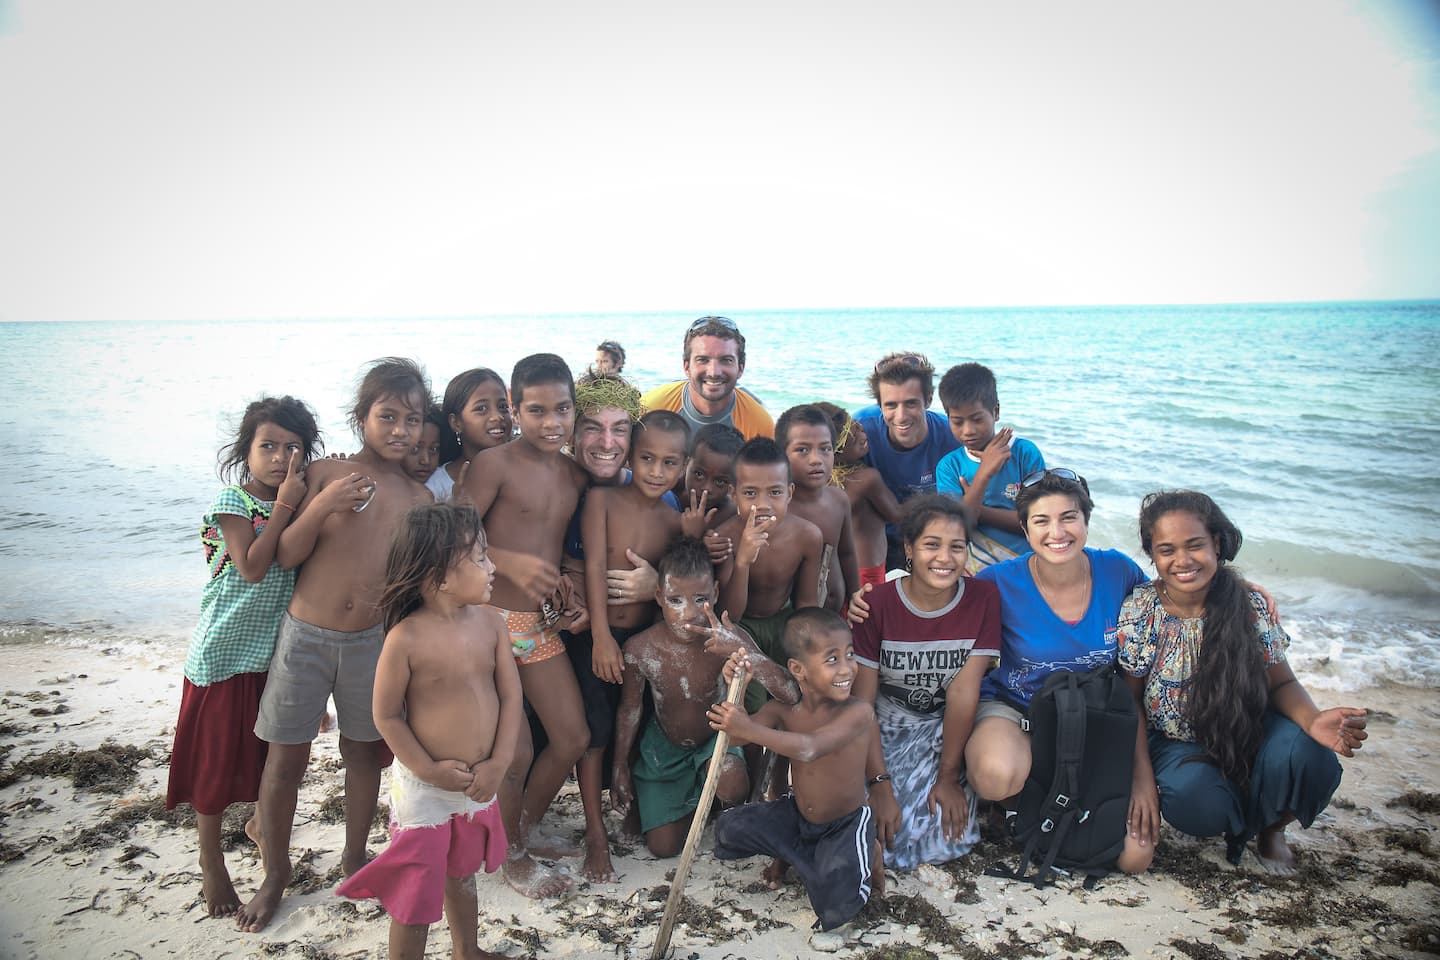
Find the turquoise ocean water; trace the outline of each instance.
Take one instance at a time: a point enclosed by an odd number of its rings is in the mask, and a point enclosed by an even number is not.
[[[1050,464],[1071,466],[1086,475],[1097,498],[1090,542],[1140,555],[1134,521],[1141,495],[1159,487],[1191,486],[1214,495],[1246,534],[1238,565],[1280,599],[1296,666],[1312,686],[1354,688],[1384,681],[1440,687],[1440,307],[1434,302],[1167,307],[800,311],[732,313],[749,341],[744,383],[776,414],[793,403],[825,398],[855,408],[867,401],[863,379],[879,356],[896,349],[924,351],[940,368],[971,359],[991,365],[1000,380],[1001,420],[1038,444]],[[201,514],[216,490],[215,455],[247,402],[263,393],[293,393],[316,409],[330,450],[357,449],[343,416],[364,363],[383,355],[412,355],[427,366],[437,395],[453,373],[483,364],[507,374],[518,357],[553,350],[583,368],[600,338],[618,338],[630,353],[625,373],[644,388],[679,376],[683,327],[703,311],[656,314],[180,324],[0,324],[10,386],[0,419],[0,642],[48,641],[77,646],[180,648],[192,627],[205,570],[197,535]]]

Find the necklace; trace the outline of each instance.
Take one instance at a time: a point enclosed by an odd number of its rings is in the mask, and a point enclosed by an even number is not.
[[[1029,561],[1030,572],[1033,580],[1043,599],[1053,612],[1063,620],[1069,620],[1059,614],[1057,600],[1045,586],[1039,572],[1037,558],[1032,554]],[[1093,586],[1093,577],[1091,573],[1088,555],[1083,555],[1085,564],[1085,574],[1084,591],[1080,607],[1080,620],[1088,612]]]
[[[1204,616],[1204,605],[1202,600],[1198,610],[1192,612],[1183,605],[1175,601],[1169,592],[1167,584],[1162,580],[1159,588],[1166,607],[1172,614],[1182,619],[1197,619]]]

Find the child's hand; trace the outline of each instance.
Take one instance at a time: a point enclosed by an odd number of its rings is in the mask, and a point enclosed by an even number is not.
[[[968,822],[969,800],[958,781],[942,775],[932,787],[927,797],[927,804],[931,815],[939,821],[945,839],[953,841],[961,838]]]
[[[752,506],[750,514],[745,525],[740,544],[737,550],[736,563],[747,566],[755,562],[761,549],[768,544],[769,530],[776,520],[772,515],[757,520],[756,507]]]
[[[703,539],[712,564],[717,565],[722,564],[729,559],[734,549],[732,538],[721,536],[717,530],[706,530]]]
[[[707,512],[708,489],[698,494],[692,490],[689,497],[690,505],[681,514],[682,531],[686,537],[701,538],[717,513],[719,508],[710,508]]]
[[[1310,723],[1307,733],[1318,743],[1346,757],[1353,757],[1355,752],[1363,747],[1363,741],[1367,739],[1366,722],[1368,711],[1351,707],[1336,707],[1318,713]]]
[[[479,803],[485,803],[494,798],[506,772],[506,767],[498,764],[493,756],[471,766],[472,784],[464,791],[469,798]]]
[[[299,450],[292,450],[287,466],[287,474],[277,490],[276,501],[287,505],[292,509],[298,506],[305,495],[307,488],[303,474],[298,468]]]
[[[852,594],[847,611],[847,620],[852,624],[858,624],[868,619],[870,612],[870,606],[865,598],[873,588],[873,584],[865,583]]]
[[[523,590],[528,598],[539,604],[552,597],[559,583],[560,573],[558,566],[548,562],[541,557],[526,553],[512,553],[503,574]]]
[[[1007,426],[997,432],[981,453],[977,476],[982,472],[988,476],[992,475],[1002,467],[1011,457],[1011,443],[1013,436],[1013,427]]]
[[[472,462],[466,459],[461,465],[451,491],[450,502],[457,505],[468,503],[470,498],[465,485],[466,478]]]
[[[458,760],[443,760],[434,762],[429,776],[423,778],[425,782],[444,790],[455,792],[464,792],[472,785],[474,778],[468,765]]]
[[[328,484],[315,498],[316,506],[322,506],[327,513],[341,513],[363,507],[373,495],[375,487],[374,481],[358,473],[353,472]]]
[[[601,636],[595,633],[592,637],[592,668],[595,676],[604,681],[618,685],[622,683],[624,666],[623,656],[618,645],[612,636]]]
[[[737,705],[726,702],[720,702],[712,705],[706,715],[711,727],[717,731],[722,731],[728,734],[733,745],[742,745],[744,734],[753,725],[747,713]]]
[[[630,768],[624,761],[613,764],[610,792],[611,807],[617,815],[623,818],[629,813],[634,798],[633,783]]]
[[[727,686],[738,676],[744,677],[749,675],[752,671],[751,662],[748,651],[742,648],[734,651],[726,658],[722,670],[722,675]]]
[[[731,653],[743,647],[743,639],[730,621],[727,610],[718,621],[711,605],[708,601],[704,609],[709,623],[708,627],[690,627],[691,632],[704,637],[704,648],[707,653],[728,657]]]

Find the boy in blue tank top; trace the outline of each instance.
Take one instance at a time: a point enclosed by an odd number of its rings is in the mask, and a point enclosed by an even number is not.
[[[995,376],[990,369],[978,363],[966,363],[949,368],[939,384],[939,396],[948,419],[950,433],[962,446],[944,457],[936,467],[937,491],[963,500],[977,515],[979,532],[1018,555],[1029,549],[1014,505],[1022,479],[1046,468],[1042,454],[1031,441],[1015,436],[1010,426],[995,430],[1000,410]]]

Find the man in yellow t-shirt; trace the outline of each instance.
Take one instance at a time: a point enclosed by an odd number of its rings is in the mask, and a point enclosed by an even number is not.
[[[678,413],[690,423],[692,434],[711,422],[732,425],[748,439],[759,436],[773,437],[773,419],[752,394],[737,385],[745,367],[745,339],[732,320],[724,317],[708,316],[697,319],[687,330],[684,346],[684,368],[687,378],[652,389],[641,397],[641,405],[647,409],[663,409]]]

